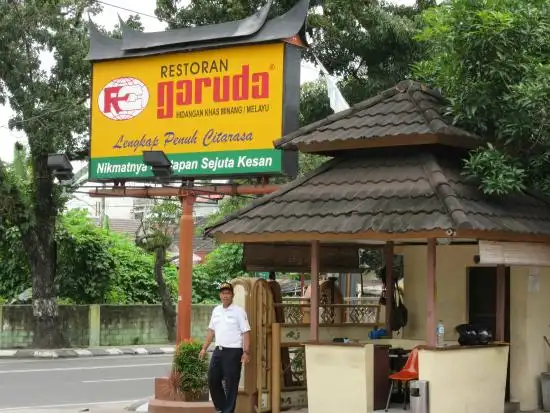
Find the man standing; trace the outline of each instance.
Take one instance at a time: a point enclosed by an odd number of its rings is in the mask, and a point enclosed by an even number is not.
[[[222,304],[214,308],[208,328],[205,342],[199,357],[204,358],[207,349],[215,336],[215,349],[211,359],[208,376],[210,393],[217,412],[226,413],[234,413],[241,373],[242,363],[249,362],[250,340],[250,326],[244,309],[232,303],[234,294],[232,285],[224,282],[220,287],[220,299]],[[225,382],[225,390],[221,382]]]

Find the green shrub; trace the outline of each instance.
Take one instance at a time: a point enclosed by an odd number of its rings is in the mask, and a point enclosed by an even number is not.
[[[179,345],[174,356],[172,368],[173,368],[173,375],[176,379],[177,389],[180,393],[190,398],[200,398],[208,389],[208,380],[207,376],[209,365],[206,359],[199,359],[199,354],[202,347],[202,343],[192,340],[186,340]]]

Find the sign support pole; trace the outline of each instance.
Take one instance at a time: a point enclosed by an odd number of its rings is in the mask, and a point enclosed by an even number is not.
[[[178,292],[177,333],[177,345],[183,341],[191,339],[191,323],[192,301],[192,282],[193,260],[193,234],[194,230],[193,215],[193,210],[196,197],[194,194],[188,194],[180,198],[182,209],[182,214],[180,219],[179,240],[179,269]]]
[[[211,194],[228,195],[264,195],[272,193],[278,189],[279,185],[270,185],[267,179],[262,184],[254,185],[225,185],[183,188],[171,187],[152,187],[138,188],[134,187],[98,188],[89,192],[89,197],[118,197],[125,196],[139,198],[166,197],[178,197],[182,206],[182,213],[179,224],[179,262],[178,285],[177,316],[177,332],[176,341],[179,345],[182,341],[191,339],[192,289],[193,259],[193,244],[194,232],[193,209],[198,196]]]

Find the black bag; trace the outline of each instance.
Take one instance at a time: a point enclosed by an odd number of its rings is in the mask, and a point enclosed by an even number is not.
[[[408,311],[406,307],[403,302],[403,297],[400,290],[399,290],[397,281],[395,279],[393,288],[394,294],[394,299],[392,305],[392,313],[390,322],[390,326],[392,331],[398,331],[407,325],[408,321]],[[386,306],[387,302],[386,296],[387,292],[386,288],[384,287],[378,304]]]
[[[407,325],[408,321],[408,310],[404,304],[402,295],[398,288],[396,283],[395,287],[396,294],[394,295],[394,299],[391,318],[390,322],[392,331],[398,331]]]

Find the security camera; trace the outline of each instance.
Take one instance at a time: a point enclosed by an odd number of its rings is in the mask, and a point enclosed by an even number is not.
[[[480,262],[480,255],[474,255],[473,258],[473,260],[475,264],[479,264]]]
[[[456,235],[456,231],[453,229],[449,229],[446,231],[446,235],[449,237],[455,237]]]

